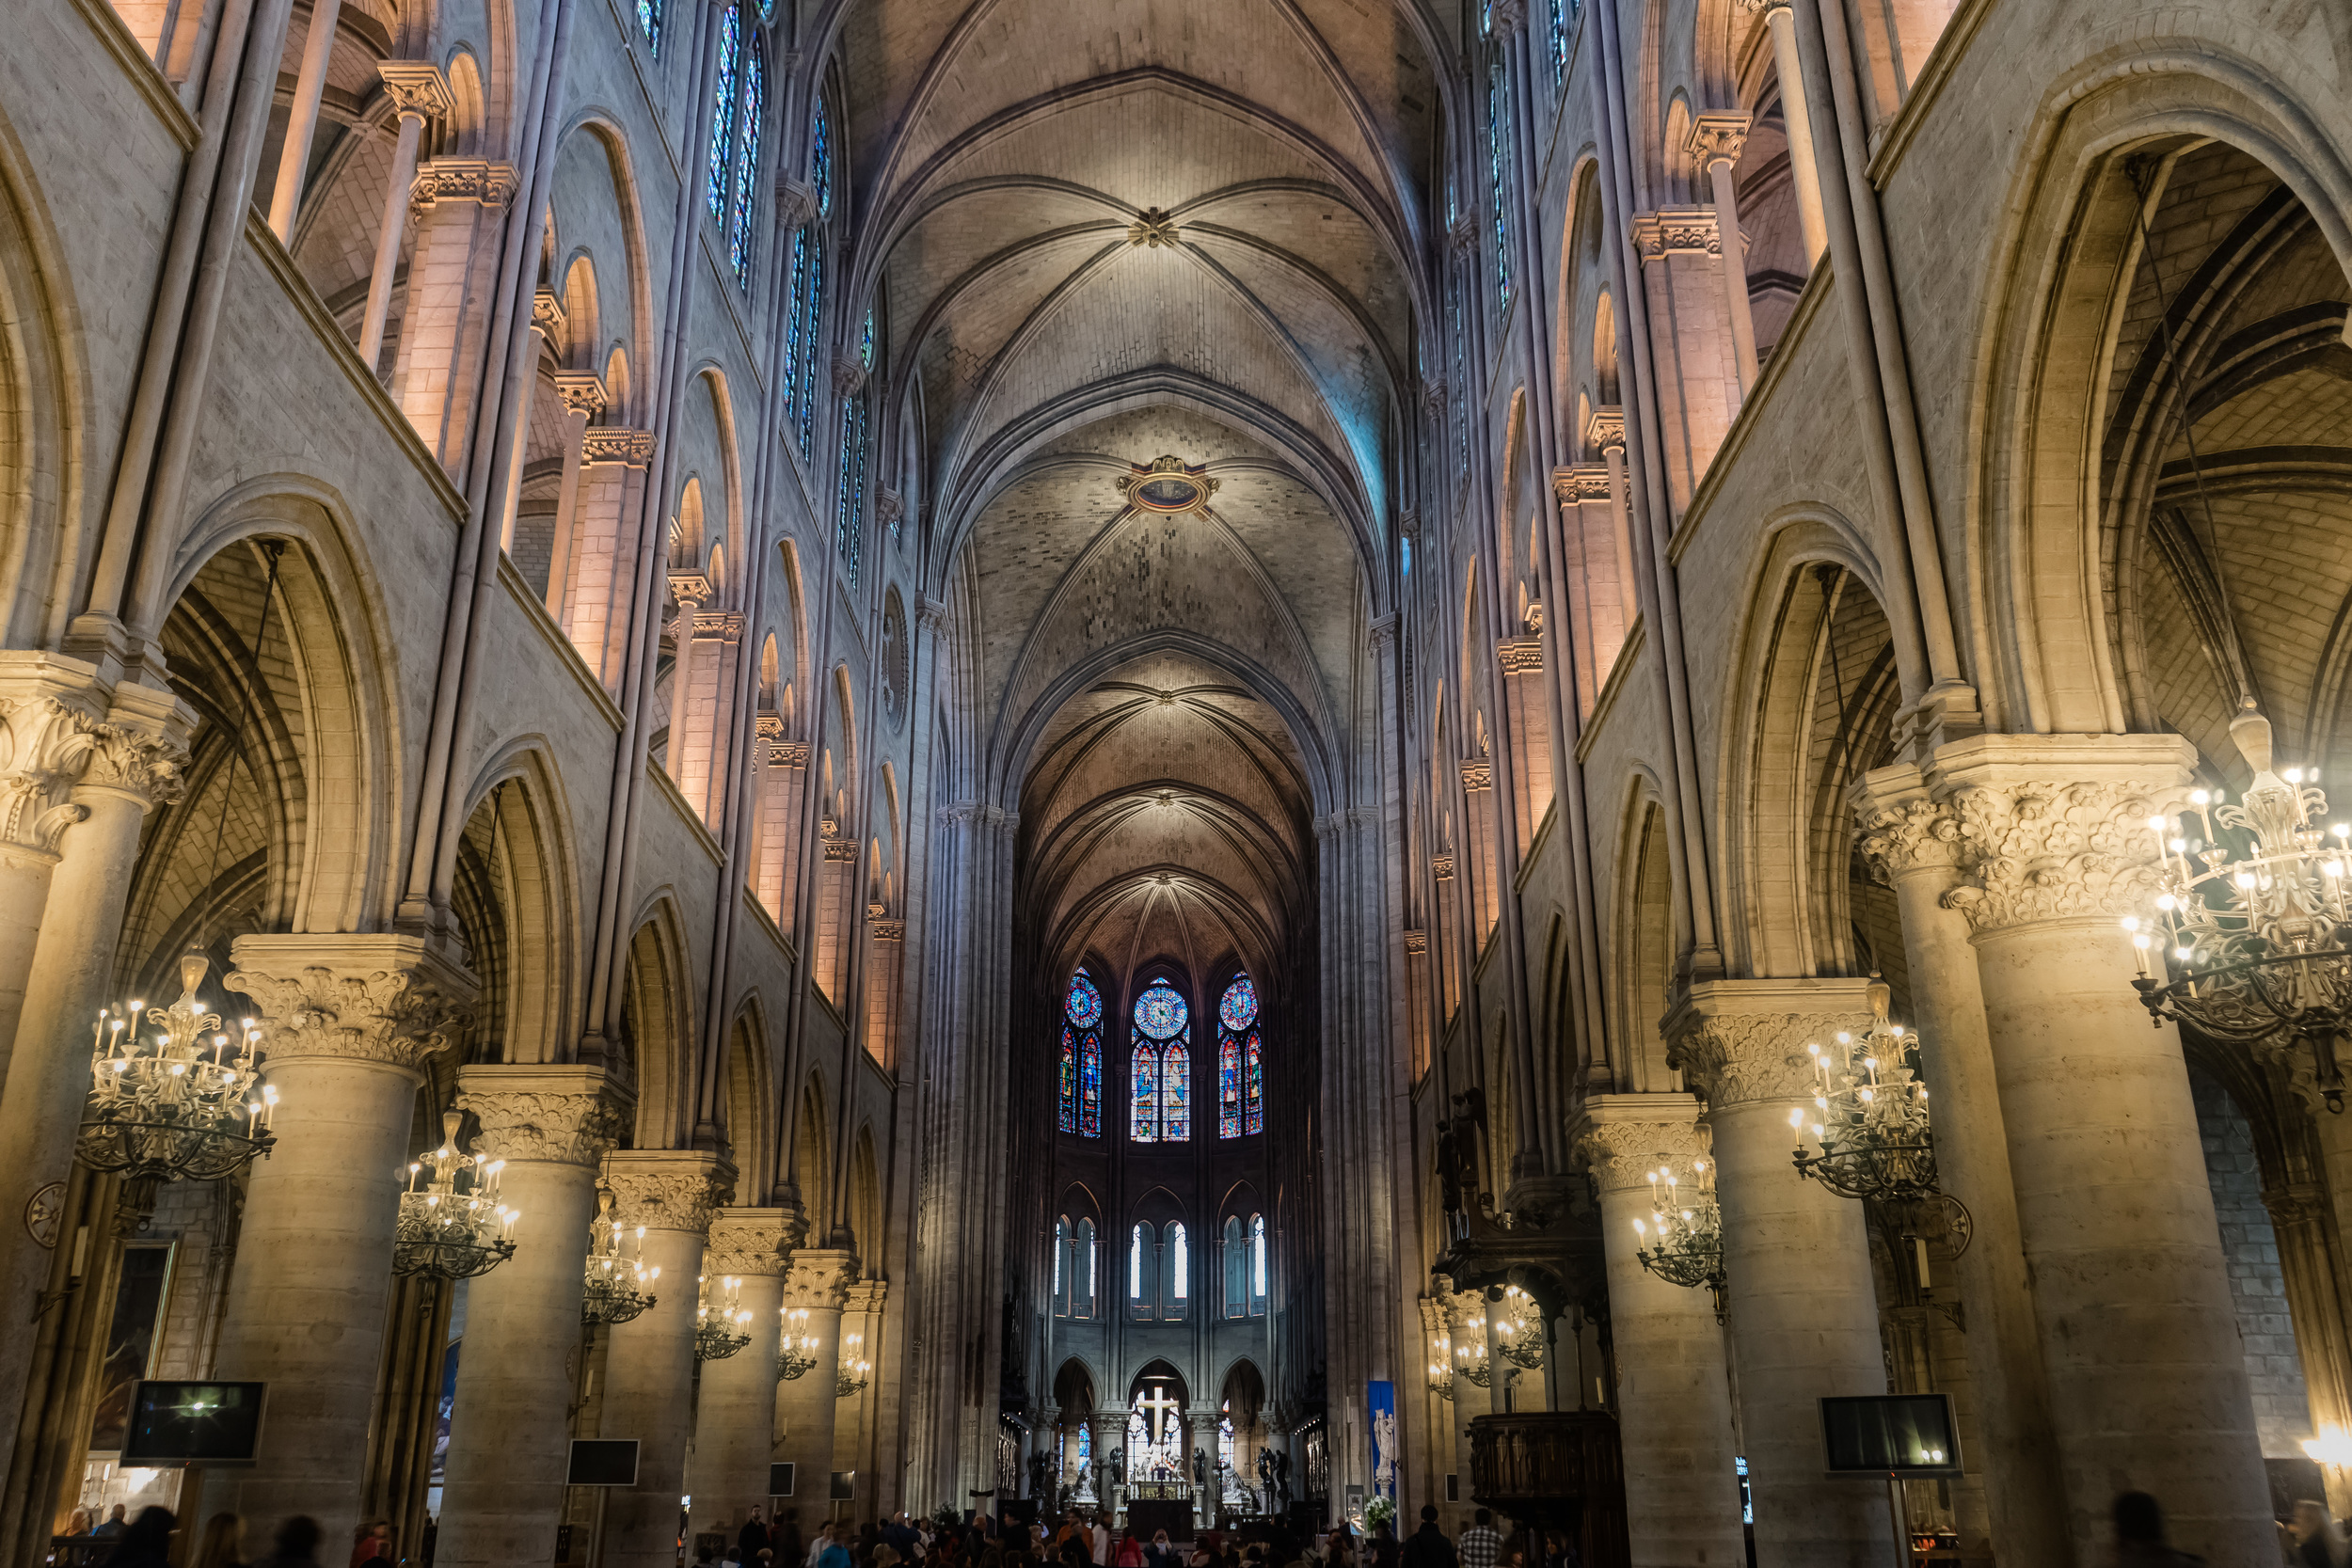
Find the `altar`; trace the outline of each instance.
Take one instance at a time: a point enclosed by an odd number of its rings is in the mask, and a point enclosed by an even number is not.
[[[1126,1489],[1126,1528],[1143,1543],[1149,1544],[1156,1531],[1166,1529],[1171,1541],[1188,1541],[1195,1536],[1193,1488],[1189,1481],[1178,1480],[1144,1480],[1131,1483]]]

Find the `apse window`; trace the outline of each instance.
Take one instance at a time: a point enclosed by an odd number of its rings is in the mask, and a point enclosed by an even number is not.
[[[1131,1069],[1131,1136],[1136,1143],[1178,1143],[1189,1141],[1189,1010],[1182,995],[1165,978],[1154,980],[1137,999],[1133,1013],[1135,1039]]]

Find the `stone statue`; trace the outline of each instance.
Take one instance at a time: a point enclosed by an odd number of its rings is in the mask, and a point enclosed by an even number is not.
[[[1032,1498],[1042,1498],[1045,1495],[1051,1460],[1043,1450],[1031,1453],[1028,1462],[1029,1494]]]
[[[1195,1449],[1192,1460],[1192,1474],[1195,1485],[1205,1489],[1207,1484],[1208,1469],[1205,1450]]]

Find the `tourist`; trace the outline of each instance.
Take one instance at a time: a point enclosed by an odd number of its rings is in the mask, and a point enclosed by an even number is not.
[[[1458,1568],[1458,1558],[1454,1544],[1445,1535],[1438,1524],[1438,1511],[1435,1506],[1424,1504],[1420,1512],[1421,1525],[1410,1539],[1405,1544],[1402,1555],[1403,1568]]]
[[[1177,1568],[1176,1556],[1171,1540],[1164,1528],[1155,1530],[1152,1539],[1144,1553],[1146,1568]]]
[[[143,1509],[138,1518],[122,1530],[111,1554],[105,1559],[105,1568],[168,1568],[168,1554],[175,1519],[170,1511],[154,1505]],[[119,1505],[115,1512],[119,1519],[123,1511]]]
[[[306,1515],[295,1515],[287,1519],[278,1528],[272,1550],[256,1564],[254,1568],[314,1568],[318,1544],[323,1533],[316,1520]]]
[[[71,1513],[63,1535],[70,1538],[87,1537],[92,1533],[93,1515],[88,1508],[77,1506]]]
[[[756,1504],[750,1509],[746,1521],[738,1531],[737,1544],[739,1554],[739,1560],[748,1565],[755,1561],[758,1552],[771,1544],[770,1531],[763,1520],[761,1510]]]
[[[1354,1568],[1356,1558],[1355,1545],[1350,1528],[1344,1521],[1333,1528],[1327,1540],[1325,1556],[1326,1568]]]
[[[127,1528],[125,1517],[127,1505],[118,1502],[112,1508],[107,1519],[94,1528],[90,1532],[94,1537],[110,1538],[123,1534]]]
[[[246,1568],[244,1554],[243,1523],[239,1515],[226,1511],[215,1514],[206,1522],[189,1568]]]
[[[829,1521],[822,1535],[823,1544],[816,1561],[816,1568],[852,1568],[851,1557],[846,1543],[850,1534],[847,1525]]]
[[[2289,1532],[2293,1546],[2292,1561],[2301,1568],[2346,1568],[2347,1556],[2352,1556],[2342,1526],[2331,1517],[2324,1501],[2306,1499],[2296,1502]]]
[[[1459,1546],[1459,1568],[1494,1568],[1500,1556],[1501,1537],[1493,1527],[1491,1511],[1481,1507],[1474,1513],[1472,1525],[1462,1532]]]
[[[1401,1548],[1389,1521],[1383,1518],[1374,1528],[1367,1553],[1370,1568],[1399,1568]]]
[[[2111,1513],[2116,1542],[2113,1560],[2119,1568],[2145,1568],[2145,1564],[2177,1568],[2201,1563],[2203,1559],[2172,1549],[2167,1542],[2160,1506],[2154,1497],[2143,1492],[2124,1492],[2116,1497]]]
[[[1116,1568],[1143,1568],[1145,1559],[1142,1545],[1132,1528],[1122,1532],[1117,1550],[1115,1560]]]

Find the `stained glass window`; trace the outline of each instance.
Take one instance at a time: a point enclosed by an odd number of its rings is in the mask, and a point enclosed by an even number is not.
[[[811,182],[815,188],[819,219],[829,216],[833,198],[832,182],[832,150],[828,118],[821,104],[815,109],[812,132]]]
[[[1182,1222],[1173,1222],[1164,1230],[1168,1281],[1168,1298],[1176,1307],[1169,1316],[1181,1316],[1183,1304],[1187,1296],[1187,1284],[1189,1262],[1186,1228]]]
[[[1219,1045],[1218,1052],[1219,1138],[1235,1138],[1263,1131],[1263,1096],[1252,1097],[1249,1071],[1255,1065],[1254,1045],[1260,1001],[1247,974],[1235,976],[1223,992],[1218,1005]]]
[[[733,208],[728,233],[729,258],[739,287],[749,287],[753,244],[753,219],[755,212],[758,179],[757,170],[764,117],[764,40],[755,34],[745,60],[741,156],[738,159]]]
[[[1133,1055],[1131,1110],[1133,1141],[1146,1143],[1158,1141],[1158,1072],[1159,1052],[1150,1045],[1138,1042]]]
[[[864,317],[861,332],[859,354],[861,367],[870,372],[873,366],[875,348],[875,328],[873,309],[869,307]]]
[[[1091,1443],[1090,1423],[1081,1421],[1078,1427],[1077,1465],[1081,1474],[1091,1467]]]
[[[1057,1218],[1055,1234],[1052,1295],[1056,1316],[1068,1316],[1068,1303],[1064,1295],[1065,1256],[1071,1246],[1070,1223],[1066,1215]]]
[[[636,0],[636,10],[641,28],[653,53],[658,57],[663,16],[663,0]]]
[[[711,137],[706,181],[706,201],[712,217],[724,220],[730,192],[730,174],[733,165],[733,133],[738,86],[738,61],[740,45],[740,6],[729,5],[723,16],[711,128]]]
[[[1163,1142],[1186,1142],[1190,1136],[1189,1095],[1190,1085],[1188,1054],[1183,1043],[1179,1041],[1168,1045],[1163,1053],[1160,1085],[1161,1117],[1160,1137]]]
[[[822,299],[825,278],[825,249],[820,235],[809,243],[806,251],[805,283],[801,299],[803,324],[800,336],[799,382],[800,399],[796,412],[798,446],[805,462],[812,452],[815,410],[819,401],[817,362],[822,315]]]
[[[1188,1022],[1188,1009],[1181,994],[1164,978],[1154,980],[1138,998],[1134,1010],[1134,1022],[1138,1032],[1155,1040],[1166,1040],[1177,1035]]]
[[[787,340],[782,369],[784,404],[788,424],[799,400],[802,321],[800,304],[810,244],[808,229],[804,226],[794,231],[789,254],[785,309]]]
[[[1083,972],[1073,974],[1065,999],[1065,1020],[1061,1040],[1061,1082],[1059,1130],[1089,1137],[1101,1136],[1101,1021],[1104,1008],[1100,992]]]
[[[1268,1273],[1266,1229],[1263,1213],[1251,1215],[1250,1225],[1251,1245],[1251,1315],[1262,1315],[1265,1312],[1268,1294]]]
[[[762,23],[772,23],[774,11],[774,0],[760,0],[760,10]]]
[[[1508,133],[1507,115],[1507,75],[1499,51],[1489,80],[1488,122],[1490,192],[1493,213],[1492,221],[1496,250],[1496,279],[1499,300],[1507,307],[1513,284],[1509,252],[1509,230],[1505,203],[1505,145]]]
[[[1555,93],[1564,87],[1568,56],[1570,29],[1578,15],[1579,0],[1548,0],[1549,22],[1548,53]]]
[[[1254,1030],[1248,1035],[1245,1050],[1245,1119],[1247,1134],[1258,1134],[1263,1132],[1264,1104],[1263,1100],[1263,1055],[1262,1036]]]
[[[867,463],[868,430],[867,408],[863,394],[843,398],[840,457],[837,495],[836,546],[848,580],[853,587],[858,581],[862,551],[862,531]]]

